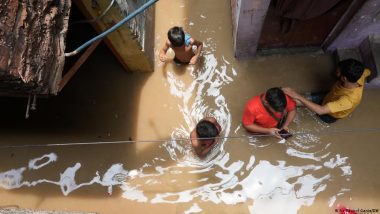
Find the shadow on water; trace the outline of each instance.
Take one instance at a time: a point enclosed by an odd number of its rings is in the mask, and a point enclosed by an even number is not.
[[[151,73],[129,73],[123,69],[113,55],[102,42],[82,66],[71,80],[57,96],[37,99],[37,110],[30,112],[30,119],[24,119],[27,98],[1,98],[0,115],[1,120],[0,127],[1,131],[0,146],[14,145],[57,144],[88,142],[134,140],[137,130],[136,126],[140,100],[140,93]],[[141,151],[137,151],[136,143],[113,144],[27,148],[0,149],[0,168],[2,172],[13,169],[20,169],[25,168],[22,174],[24,181],[35,181],[39,180],[60,181],[60,176],[69,168],[76,168],[75,181],[67,180],[68,186],[88,182],[97,175],[97,171],[101,176],[115,163],[128,163],[129,167],[138,168],[147,161],[140,159]],[[89,24],[73,25],[68,34],[66,51],[71,51],[96,34]],[[28,188],[13,189],[12,192],[24,195],[35,195],[41,198],[40,204],[46,197],[62,195],[59,185],[46,185],[49,181],[34,187]],[[70,196],[87,197],[109,197],[106,187],[85,187],[81,190],[72,192]],[[32,159],[43,157],[48,154],[52,154],[52,160],[46,157],[40,160],[35,164],[49,163],[45,166],[35,170],[28,165]],[[151,161],[155,156],[156,145],[145,147],[143,154]],[[70,19],[77,20],[84,19],[73,5]],[[67,59],[65,70],[69,68],[79,57]],[[3,184],[9,181],[5,179]],[[59,161],[54,161],[54,157]]]
[[[102,42],[58,96],[38,100],[37,110],[31,112],[31,116],[28,120],[24,119],[26,99],[1,98],[3,104],[0,108],[2,120],[0,126],[3,133],[0,137],[0,146],[12,145],[59,144],[136,140],[139,108],[142,89],[152,74],[126,72]],[[156,174],[161,168],[166,169],[176,164],[168,154],[162,142],[142,142],[138,143],[110,144],[46,147],[0,149],[0,193],[4,194],[17,195],[21,198],[28,196],[33,196],[33,200],[20,202],[20,206],[27,206],[31,208],[46,207],[46,203],[58,198],[64,201],[70,201],[66,206],[75,206],[72,200],[78,198],[90,199],[119,198],[124,201],[120,196],[123,192],[120,185],[141,171],[146,174]],[[89,25],[74,25],[68,35],[67,51],[72,50],[95,34]],[[162,134],[157,128],[158,124],[152,121],[146,126],[155,132],[159,139],[170,139],[169,133]],[[68,59],[65,70],[69,68],[78,57]],[[77,10],[73,6],[72,15],[82,19]],[[90,205],[81,205],[88,210],[95,209]],[[91,200],[79,200],[84,204],[94,202]],[[177,74],[182,73],[178,67]]]

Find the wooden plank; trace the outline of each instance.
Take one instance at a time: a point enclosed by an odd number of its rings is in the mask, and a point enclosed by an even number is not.
[[[87,59],[95,49],[100,43],[103,40],[98,40],[91,44],[75,63],[64,76],[63,76],[59,85],[59,91],[58,89],[59,93],[69,81],[76,73],[81,66]]]

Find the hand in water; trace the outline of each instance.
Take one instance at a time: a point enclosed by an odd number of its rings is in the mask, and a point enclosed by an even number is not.
[[[193,65],[197,63],[198,59],[198,55],[197,57],[196,55],[192,57],[189,63],[189,65]]]
[[[301,95],[297,93],[294,89],[287,87],[286,88],[282,88],[283,92],[287,95],[295,99],[299,99],[301,96]]]
[[[167,58],[165,54],[161,54],[160,53],[159,58],[161,62],[165,62]]]
[[[281,135],[279,133],[280,130],[276,128],[269,128],[269,134],[277,138],[282,139]]]

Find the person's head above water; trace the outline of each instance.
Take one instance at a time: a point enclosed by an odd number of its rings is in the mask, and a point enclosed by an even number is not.
[[[277,112],[283,112],[285,109],[287,105],[287,102],[285,94],[282,90],[282,89],[278,87],[274,87],[267,90],[265,95],[265,99],[268,103],[271,108]]]
[[[338,64],[339,71],[342,76],[346,78],[349,82],[354,83],[355,83],[359,80],[362,75],[364,71],[364,65],[360,62],[354,59],[345,59],[347,60],[340,61]]]
[[[174,47],[180,47],[184,45],[185,41],[185,34],[182,28],[177,26],[170,28],[167,34],[170,42]]]
[[[218,136],[220,131],[216,125],[210,121],[208,120],[201,120],[196,126],[196,131],[198,138],[213,138]]]

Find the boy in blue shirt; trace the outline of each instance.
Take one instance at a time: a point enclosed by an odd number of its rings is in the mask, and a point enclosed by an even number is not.
[[[160,52],[159,59],[163,62],[167,61],[166,53],[169,48],[172,48],[175,54],[175,56],[173,60],[177,63],[182,64],[188,64],[192,65],[197,63],[199,57],[203,47],[203,43],[192,38],[189,34],[185,33],[181,27],[176,26],[169,29],[167,34],[168,38]],[[193,46],[197,46],[195,53],[192,48]]]

